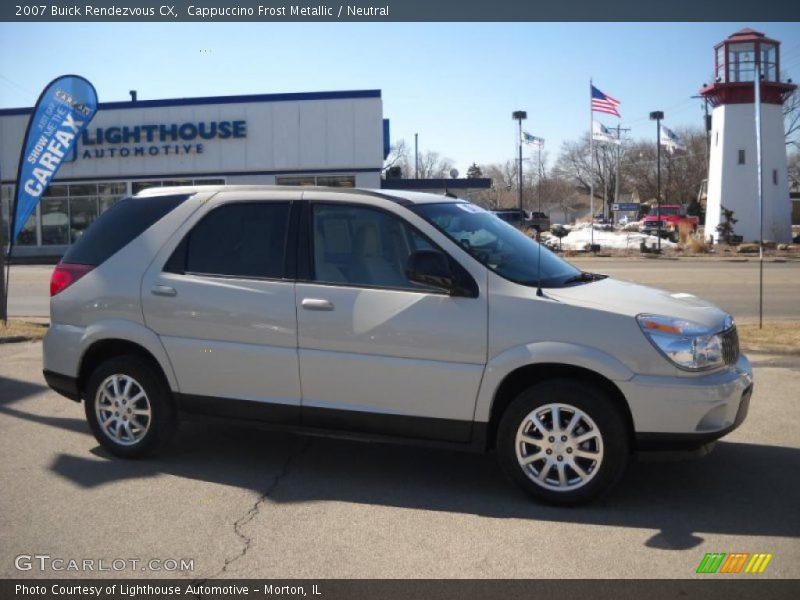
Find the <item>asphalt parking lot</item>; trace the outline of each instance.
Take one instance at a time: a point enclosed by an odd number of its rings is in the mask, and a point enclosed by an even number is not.
[[[208,578],[214,576],[310,578],[397,578],[692,577],[706,552],[768,552],[775,555],[762,577],[800,578],[800,405],[800,358],[755,356],[756,386],[748,420],[705,457],[678,461],[638,461],[632,464],[620,486],[599,504],[577,509],[556,509],[534,503],[503,478],[492,456],[294,436],[220,425],[184,424],[172,447],[162,457],[144,461],[114,460],[95,443],[83,419],[82,406],[48,391],[41,376],[41,343],[0,344],[0,532],[0,577],[97,576]],[[193,560],[192,571],[143,571],[141,567],[90,573],[15,568],[16,556],[37,554],[66,559],[120,560]]]

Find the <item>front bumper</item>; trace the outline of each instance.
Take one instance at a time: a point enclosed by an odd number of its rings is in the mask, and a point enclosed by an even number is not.
[[[746,418],[753,389],[752,367],[746,357],[741,355],[737,363],[721,371],[705,375],[665,377],[659,376],[636,376],[627,382],[618,382],[619,387],[627,399],[632,413],[636,435],[637,446],[642,449],[661,449],[696,448],[720,438],[738,427]]]

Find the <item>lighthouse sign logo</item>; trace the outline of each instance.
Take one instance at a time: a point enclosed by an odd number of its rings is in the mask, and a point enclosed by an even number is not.
[[[697,568],[696,573],[703,574],[737,574],[741,573],[750,574],[763,574],[774,555],[770,553],[706,553]]]

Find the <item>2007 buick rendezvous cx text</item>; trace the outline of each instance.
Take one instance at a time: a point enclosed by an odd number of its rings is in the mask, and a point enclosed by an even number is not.
[[[123,200],[101,216],[68,251],[51,276],[51,326],[44,342],[44,374],[50,386],[71,399],[84,401],[86,417],[99,443],[116,456],[137,457],[156,451],[171,437],[180,416],[213,416],[306,432],[495,450],[501,466],[516,483],[539,499],[556,504],[577,504],[598,497],[620,478],[630,455],[638,449],[700,447],[730,432],[745,419],[752,390],[751,365],[741,353],[731,315],[691,295],[671,293],[580,271],[500,219],[466,201],[438,195],[317,188],[219,187],[153,189]]]

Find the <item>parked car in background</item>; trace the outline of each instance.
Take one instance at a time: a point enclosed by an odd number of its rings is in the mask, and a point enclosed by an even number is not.
[[[551,224],[550,218],[544,213],[535,211],[531,213],[530,218],[526,220],[525,224],[539,232],[549,231]]]
[[[587,502],[608,491],[621,478],[631,454],[640,449],[699,448],[727,434],[745,420],[753,387],[751,366],[739,350],[736,326],[726,312],[689,294],[673,294],[578,269],[481,208],[457,198],[412,192],[261,186],[202,186],[151,189],[120,201],[97,218],[69,249],[51,276],[50,326],[43,343],[44,377],[50,387],[69,398],[81,402],[92,433],[109,453],[131,459],[155,452],[168,442],[181,417],[218,417],[263,427],[368,440],[385,440],[485,452],[494,450],[509,477],[534,497],[562,506]],[[714,468],[736,471],[741,465],[720,458]],[[687,481],[702,499],[702,481]]]
[[[689,216],[683,206],[674,204],[662,204],[660,207],[656,206],[652,206],[649,213],[641,220],[639,230],[643,233],[650,235],[658,235],[660,230],[661,237],[665,237],[674,242],[678,241],[681,228],[694,232],[698,229],[699,219],[697,216]]]
[[[514,226],[520,228],[524,227],[529,217],[527,212],[522,209],[500,209],[491,211],[494,215]]]

